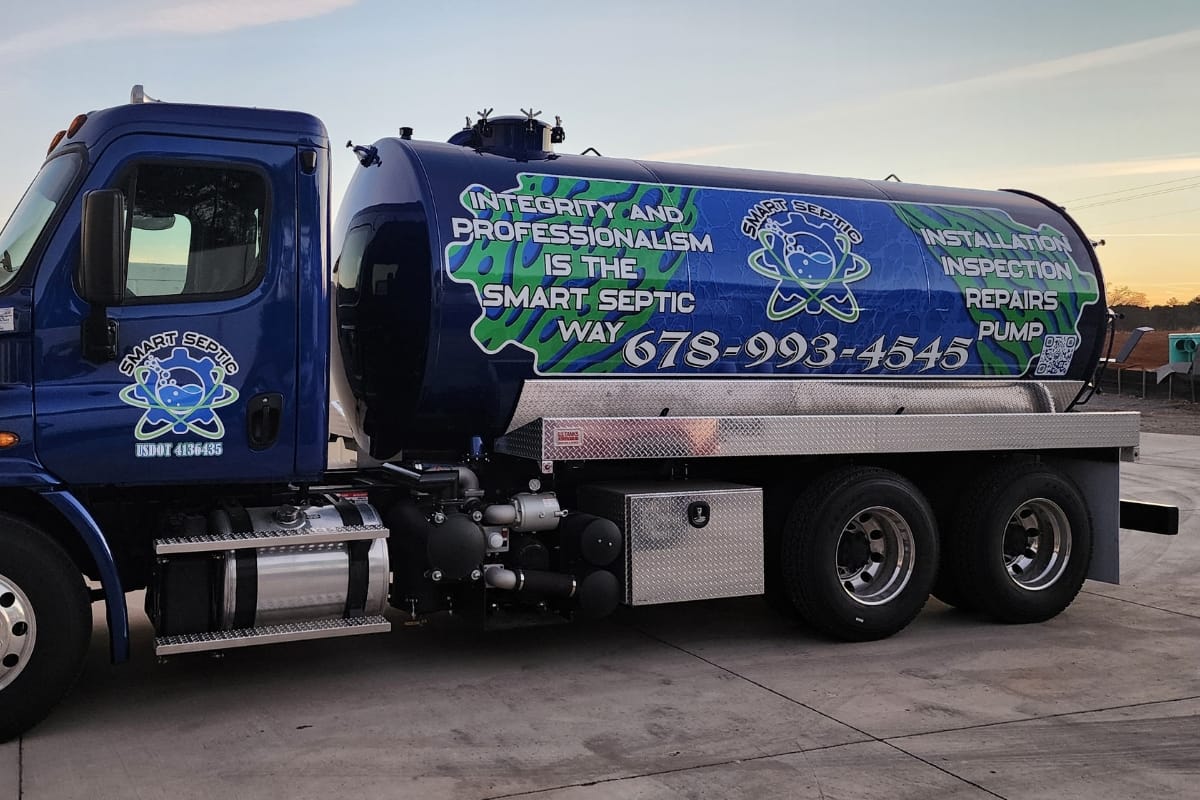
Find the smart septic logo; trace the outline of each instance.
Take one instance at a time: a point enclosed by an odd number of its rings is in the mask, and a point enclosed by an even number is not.
[[[119,363],[118,370],[135,381],[120,391],[119,396],[124,403],[144,410],[133,433],[139,442],[149,442],[167,435],[193,435],[212,442],[221,440],[225,434],[225,428],[216,410],[232,404],[239,398],[238,391],[224,381],[239,371],[237,362],[225,347],[208,336],[194,332],[170,331],[156,334],[138,345]],[[196,455],[218,455],[221,451],[207,448]]]
[[[802,313],[813,315],[827,314],[843,322],[856,322],[861,310],[849,285],[866,277],[872,271],[869,262],[851,249],[863,241],[861,233],[840,216],[822,207],[800,199],[773,198],[758,202],[748,211],[742,222],[741,231],[761,246],[749,255],[748,266],[757,273],[776,283],[767,304],[767,317],[773,321],[782,321]]]

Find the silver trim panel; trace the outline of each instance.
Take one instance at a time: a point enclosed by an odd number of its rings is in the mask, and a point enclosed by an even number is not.
[[[381,525],[361,525],[319,529],[279,530],[269,530],[196,536],[163,538],[155,541],[155,554],[162,555],[244,549],[252,548],[322,544],[369,539],[383,539],[389,536],[389,530]]]
[[[1001,379],[942,380],[870,379],[842,377],[785,379],[774,376],[728,378],[571,378],[526,380],[507,433],[541,418],[569,416],[586,417],[657,417],[667,408],[667,416],[758,416],[894,414],[900,409],[909,414],[1062,412],[1081,389],[1081,382]]]
[[[333,619],[284,624],[237,630],[159,637],[155,639],[155,655],[162,656],[226,649],[285,642],[390,632],[392,624],[381,615],[346,619]]]
[[[495,451],[540,462],[598,460],[931,452],[1081,449],[1137,446],[1140,414],[1133,412],[1074,413],[786,416],[646,417],[620,418],[543,418],[496,440]]]

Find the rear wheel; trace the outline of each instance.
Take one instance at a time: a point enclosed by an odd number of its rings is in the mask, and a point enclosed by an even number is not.
[[[81,670],[91,633],[90,602],[80,572],[60,546],[36,528],[16,518],[0,514],[0,742],[18,736],[44,718],[73,685]]]
[[[953,567],[948,563],[949,559],[944,556],[932,592],[933,596],[944,603],[964,611],[978,611],[978,606],[969,593],[969,589],[963,586],[958,578]],[[952,543],[942,540],[943,553],[953,547]]]
[[[1002,621],[1013,623],[1040,622],[1054,617],[1070,605],[1082,587],[1090,565],[1092,546],[1092,523],[1079,489],[1064,475],[1045,466],[1015,465],[994,470],[963,496],[947,544],[949,566],[959,577],[959,587],[980,609]]]
[[[764,598],[767,605],[777,614],[795,620],[799,615],[789,594],[783,574],[782,565],[779,555],[782,550],[782,534],[792,505],[795,499],[795,493],[788,487],[768,487],[764,493],[764,551],[767,555],[764,565]]]
[[[958,560],[958,546],[962,543],[955,530],[956,518],[954,514],[960,504],[955,496],[942,499],[937,507],[940,537],[940,563],[935,582],[932,589],[932,595],[942,602],[963,611],[972,612],[979,610],[978,603]]]
[[[917,488],[898,474],[878,468],[851,467],[837,470],[808,488],[795,503],[782,532],[782,572],[788,595],[800,615],[813,627],[835,637],[855,642],[888,637],[907,626],[927,601],[938,563],[938,544],[933,512]]]

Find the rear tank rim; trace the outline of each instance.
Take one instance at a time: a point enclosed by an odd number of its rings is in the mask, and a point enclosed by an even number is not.
[[[31,601],[14,580],[0,574],[0,690],[5,689],[20,675],[29,662],[35,647],[37,631],[35,615]]]
[[[1018,587],[1027,591],[1041,591],[1055,585],[1065,572],[1070,560],[1072,546],[1070,521],[1062,507],[1048,498],[1035,498],[1023,502],[1010,516],[1005,527],[1003,543],[1003,559],[1007,576]]]
[[[910,526],[903,516],[894,509],[882,506],[872,506],[859,511],[852,516],[840,533],[835,553],[835,568],[838,581],[846,595],[856,603],[866,606],[880,606],[893,601],[903,593],[915,570],[915,539]]]

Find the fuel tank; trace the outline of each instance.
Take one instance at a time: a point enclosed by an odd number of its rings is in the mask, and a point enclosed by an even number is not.
[[[1028,410],[989,406],[989,398],[1015,390],[1050,399],[1036,410],[1061,411],[1091,375],[1103,344],[1106,316],[1102,276],[1091,244],[1062,209],[1032,194],[661,163],[551,152],[562,131],[535,120],[506,118],[479,123],[443,143],[390,137],[362,149],[333,237],[339,348],[361,431],[376,458],[408,450],[465,448],[470,437],[494,438],[531,415],[613,414],[705,413],[686,399],[720,396],[726,405],[753,404],[772,383],[789,382],[781,413],[820,413],[828,397],[886,397],[888,402],[850,401],[824,413],[886,413],[909,393],[921,396],[924,411]]]

